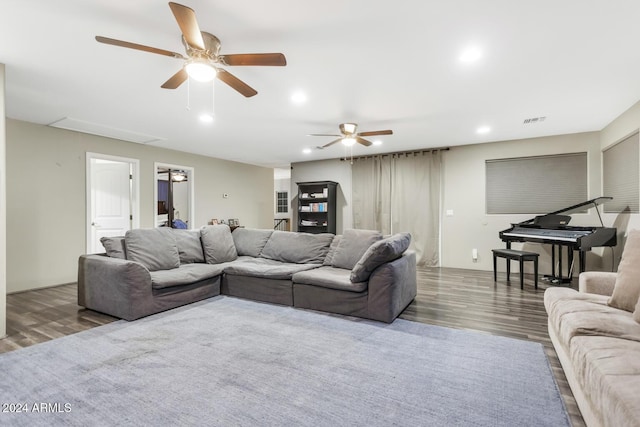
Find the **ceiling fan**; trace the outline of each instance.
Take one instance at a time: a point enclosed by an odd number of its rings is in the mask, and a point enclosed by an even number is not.
[[[199,29],[194,10],[188,7],[172,2],[168,2],[182,33],[182,42],[186,51],[186,56],[179,53],[100,36],[94,37],[98,42],[172,57],[184,60],[184,66],[160,87],[167,89],[175,89],[190,77],[200,81],[211,81],[216,77],[246,97],[256,96],[257,91],[224,69],[219,66],[286,66],[286,57],[281,53],[270,53],[236,54],[223,55],[219,54],[220,46],[220,40],[215,36]]]
[[[375,131],[357,132],[357,124],[353,123],[343,123],[338,126],[342,135],[334,134],[311,134],[307,136],[329,136],[340,137],[327,144],[316,147],[319,149],[323,149],[332,145],[338,142],[342,142],[345,146],[353,146],[356,142],[366,146],[372,145],[372,142],[362,137],[365,137],[383,135],[391,135],[393,134],[392,130],[381,130]]]

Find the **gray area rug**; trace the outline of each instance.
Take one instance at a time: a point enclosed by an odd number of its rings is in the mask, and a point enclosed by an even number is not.
[[[389,325],[221,296],[132,322],[121,321],[0,356],[0,425],[154,426],[169,425],[257,426],[569,426],[566,413],[541,344],[399,320]]]

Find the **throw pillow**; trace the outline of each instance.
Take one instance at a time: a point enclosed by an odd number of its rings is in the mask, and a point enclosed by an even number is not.
[[[204,254],[205,262],[209,264],[216,264],[233,261],[237,258],[237,252],[229,226],[225,224],[206,226],[201,229],[201,238]]]
[[[193,230],[173,229],[173,231],[179,253],[180,261],[181,264],[196,263],[204,263],[204,258],[202,246],[200,238],[200,230]]]
[[[399,233],[390,237],[380,240],[372,244],[366,251],[351,271],[350,281],[354,283],[363,282],[369,279],[369,277],[376,268],[384,263],[392,261],[400,257],[409,247],[411,240],[411,234],[406,233]]]
[[[171,229],[164,227],[152,229],[137,229],[127,231],[125,235],[125,242],[127,259],[138,262],[146,267],[149,271],[166,270],[180,267],[180,261],[179,254],[175,238]]]
[[[348,229],[344,231],[341,239],[337,246],[332,262],[332,267],[341,268],[352,270],[362,256],[373,243],[382,239],[382,235],[379,231],[373,230]]]
[[[126,259],[125,238],[124,236],[114,236],[112,237],[101,237],[100,241],[105,249],[108,256],[114,258]]]
[[[259,257],[262,251],[273,231],[269,229],[259,229],[237,228],[232,232],[232,236],[238,255],[243,256],[243,255],[255,257]]]
[[[614,288],[612,295],[608,300],[608,304],[613,307],[627,311],[634,312],[640,296],[640,230],[631,230],[628,235],[623,251],[621,260],[619,265]]]

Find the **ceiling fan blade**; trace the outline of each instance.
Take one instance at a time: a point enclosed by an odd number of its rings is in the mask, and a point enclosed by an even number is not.
[[[361,136],[356,136],[356,138],[355,138],[357,142],[365,146],[369,146],[372,145],[372,142],[369,141],[360,137]]]
[[[194,10],[188,7],[173,2],[169,2],[169,5],[180,28],[184,38],[189,45],[200,50],[205,50],[204,40],[203,39],[196,18]]]
[[[227,71],[222,69],[218,69],[217,77],[225,83],[246,97],[251,97],[257,94],[257,91],[249,86],[245,83]]]
[[[333,134],[309,134],[306,136],[321,136],[325,137],[328,136],[337,137],[341,137],[341,135]]]
[[[229,66],[286,66],[286,57],[281,53],[258,53],[254,54],[238,54],[222,55],[222,61]]]
[[[368,136],[387,135],[391,135],[393,134],[392,130],[381,130],[377,131],[373,131],[363,132],[358,133],[358,136]]]
[[[342,138],[339,138],[327,144],[318,147],[319,149],[323,149],[328,147],[332,145],[341,141],[342,141]]]
[[[183,67],[175,74],[164,83],[161,87],[167,89],[175,89],[180,86],[183,82],[187,80],[188,76],[186,71]]]
[[[98,42],[106,44],[128,48],[148,52],[168,56],[182,59],[186,59],[184,56],[178,53],[156,48],[134,43],[124,41],[105,37],[101,36],[96,36],[95,38]]]

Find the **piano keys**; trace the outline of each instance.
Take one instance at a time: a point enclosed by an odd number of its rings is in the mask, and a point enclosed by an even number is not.
[[[510,228],[499,232],[500,239],[506,243],[507,248],[511,247],[511,242],[533,242],[552,245],[552,281],[570,282],[572,278],[573,251],[579,251],[579,264],[580,272],[585,271],[586,253],[594,247],[611,247],[617,245],[617,228],[604,227],[598,206],[613,198],[609,197],[598,197],[545,215],[537,216],[528,220],[515,224]],[[593,206],[600,217],[601,226],[573,226],[567,225],[571,219],[569,214],[585,210]],[[563,277],[561,247],[566,247],[568,255],[569,273],[567,278]],[[559,246],[559,277],[555,273],[555,246]]]

